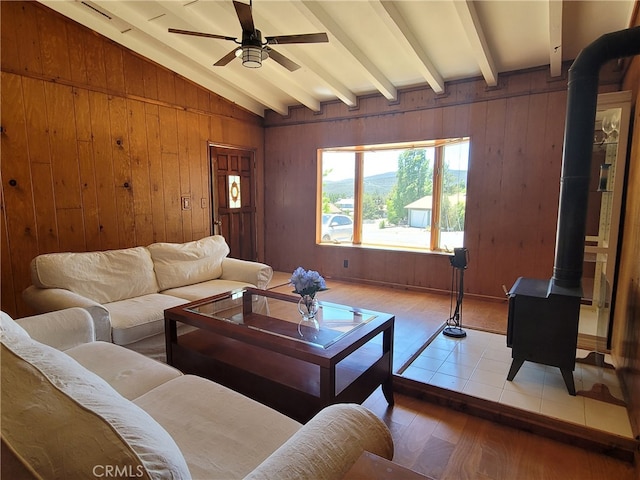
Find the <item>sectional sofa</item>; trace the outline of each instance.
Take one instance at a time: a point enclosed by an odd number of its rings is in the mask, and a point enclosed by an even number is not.
[[[37,314],[73,307],[81,307],[89,311],[94,319],[97,339],[121,345],[159,359],[164,358],[164,310],[185,303],[246,286],[265,288],[274,274],[271,267],[262,263],[229,258],[229,248],[223,236],[214,235],[186,243],[155,243],[151,245],[114,250],[76,253],[70,252],[43,254],[34,258],[30,263],[32,284],[22,293],[25,301]]]
[[[71,308],[15,321],[3,312],[0,318],[1,348],[1,384],[2,478],[78,479],[83,478],[201,479],[323,480],[340,479],[365,450],[390,460],[393,454],[393,442],[387,426],[369,410],[357,404],[333,405],[324,409],[306,424],[302,425],[272,409],[211,381],[191,375],[184,375],[174,368],[112,343],[95,340],[94,321],[85,309]]]

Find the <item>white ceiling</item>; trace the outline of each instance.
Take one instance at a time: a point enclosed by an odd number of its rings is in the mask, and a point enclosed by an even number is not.
[[[397,1],[363,0],[253,0],[253,20],[263,37],[306,33],[327,32],[330,42],[299,45],[276,45],[273,49],[300,65],[301,69],[291,72],[269,58],[257,69],[244,68],[239,58],[222,67],[212,65],[236,46],[232,41],[168,33],[168,27],[240,38],[242,30],[231,0],[40,0],[45,5],[261,116],[267,108],[287,116],[289,106],[300,104],[319,112],[321,102],[339,100],[354,107],[358,95],[379,93],[391,101],[397,99],[398,89],[426,84],[439,93],[446,89],[446,81],[482,76],[489,86],[495,86],[501,73],[548,64],[551,77],[559,75],[561,62],[574,59],[581,49],[603,34],[629,27],[635,0],[576,1],[572,0],[493,1],[481,0],[403,0]]]

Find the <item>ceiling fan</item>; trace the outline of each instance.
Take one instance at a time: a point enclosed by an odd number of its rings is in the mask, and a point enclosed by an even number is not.
[[[242,57],[242,63],[245,67],[258,68],[262,65],[262,61],[269,57],[290,71],[295,71],[301,67],[283,55],[272,49],[269,45],[282,44],[322,43],[328,41],[327,33],[318,33],[272,36],[265,37],[264,42],[260,31],[255,28],[252,15],[252,3],[248,4],[233,0],[235,10],[242,28],[242,37],[241,41],[234,37],[205,33],[169,28],[168,32],[188,35],[232,41],[241,46],[235,48],[215,63],[214,66],[224,66],[237,57]]]

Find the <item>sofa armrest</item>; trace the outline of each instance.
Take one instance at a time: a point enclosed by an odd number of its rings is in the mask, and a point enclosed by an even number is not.
[[[273,275],[273,269],[268,265],[262,263],[225,257],[222,263],[222,274],[220,278],[224,280],[231,280],[248,283],[253,285],[257,288],[264,289],[266,288]]]
[[[268,480],[276,478],[280,480],[320,480],[341,479],[365,450],[390,460],[393,455],[393,441],[387,426],[374,414],[366,408],[356,404],[337,404],[325,408],[313,418],[247,476],[244,480]]]
[[[44,313],[76,307],[84,308],[91,316],[93,320],[96,340],[111,342],[111,328],[110,315],[107,309],[100,304],[90,299],[75,293],[69,290],[57,288],[39,288],[32,285],[23,291],[22,295],[25,302],[38,313]]]
[[[95,336],[94,323],[90,314],[83,308],[74,307],[66,309],[22,318],[15,321],[28,332],[32,339],[60,350],[66,350],[78,345],[95,341]]]

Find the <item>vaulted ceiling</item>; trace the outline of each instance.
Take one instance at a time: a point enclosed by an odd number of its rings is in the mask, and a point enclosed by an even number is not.
[[[240,46],[228,39],[170,33],[170,28],[242,39],[242,28],[232,0],[40,0],[43,4],[255,113],[262,116],[267,108],[286,116],[289,106],[302,105],[319,112],[322,102],[337,100],[354,107],[358,95],[378,93],[393,102],[399,89],[428,84],[437,94],[446,91],[448,81],[481,76],[488,86],[496,86],[502,72],[548,65],[550,77],[560,76],[562,62],[574,59],[581,49],[603,34],[629,27],[636,0],[568,1],[550,0],[512,1],[430,0],[253,0],[252,11],[254,24],[264,37],[326,32],[329,42],[302,44],[271,44],[273,52],[258,68],[245,68],[238,57],[223,66],[213,65]],[[293,71],[283,67],[279,54],[301,67]]]

